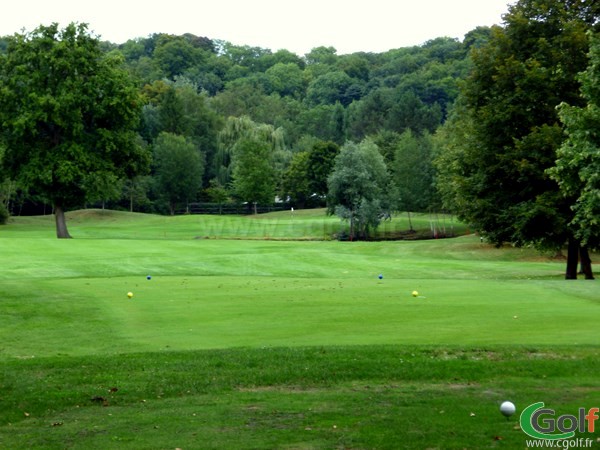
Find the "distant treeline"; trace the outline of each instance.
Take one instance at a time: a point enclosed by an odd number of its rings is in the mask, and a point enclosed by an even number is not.
[[[388,164],[393,165],[399,143],[428,137],[444,122],[458,94],[460,80],[466,77],[470,67],[469,51],[487,41],[491,29],[478,26],[461,41],[445,37],[433,39],[419,46],[395,49],[382,53],[359,52],[340,56],[333,47],[318,47],[301,56],[288,51],[237,45],[190,34],[180,35],[157,34],[130,40],[121,45],[101,41],[101,48],[108,55],[119,58],[138,86],[144,101],[138,132],[141,144],[150,148],[154,157],[151,174],[128,181],[113,179],[98,183],[85,206],[98,206],[149,212],[171,213],[185,209],[188,203],[203,201],[239,203],[244,200],[232,186],[234,163],[233,151],[234,139],[241,137],[240,128],[261,130],[278,142],[272,144],[275,194],[297,206],[322,206],[331,163],[322,168],[316,160],[301,181],[294,167],[301,163],[302,156],[327,143],[334,153],[348,140],[359,142],[368,136],[378,145]],[[44,197],[13,180],[2,188],[12,214],[47,211]],[[414,176],[423,180],[414,194],[421,199],[399,207],[425,210],[435,205],[431,184],[431,152],[428,146],[412,157],[421,161]],[[176,138],[182,138],[199,158],[180,150],[181,157],[166,167],[164,152],[172,156]],[[6,51],[7,38],[1,38],[0,52]],[[177,186],[172,179],[177,179],[188,187]]]

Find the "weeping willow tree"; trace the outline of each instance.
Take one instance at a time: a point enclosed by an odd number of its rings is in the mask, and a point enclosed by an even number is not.
[[[272,125],[268,124],[257,123],[253,121],[247,116],[240,117],[229,117],[226,122],[225,126],[219,133],[217,139],[217,150],[214,161],[216,178],[218,183],[222,186],[230,186],[233,175],[233,164],[235,157],[236,149],[243,140],[249,139],[253,141],[265,143],[270,150],[270,159],[277,173],[281,173],[289,161],[290,157],[290,153],[285,147],[284,136],[284,132],[282,128],[276,128]]]

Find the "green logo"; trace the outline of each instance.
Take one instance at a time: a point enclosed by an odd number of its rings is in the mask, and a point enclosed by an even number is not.
[[[583,408],[579,408],[578,412],[578,416],[567,414],[555,418],[555,411],[548,408],[544,408],[545,404],[542,402],[538,402],[526,407],[522,412],[520,416],[520,424],[522,431],[531,437],[538,439],[554,440],[565,439],[569,439],[575,436],[575,431],[584,432],[594,432],[595,421],[599,418],[598,416],[599,408],[592,408],[588,411]]]

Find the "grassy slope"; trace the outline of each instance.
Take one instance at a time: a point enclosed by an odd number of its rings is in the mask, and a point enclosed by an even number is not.
[[[231,216],[185,215],[172,217],[100,210],[84,210],[67,213],[69,229],[72,235],[78,238],[102,239],[106,237],[113,239],[202,239],[210,238],[227,239],[331,239],[333,235],[347,228],[336,216],[327,216],[324,209],[306,210],[286,211],[254,216]],[[14,217],[3,234],[13,237],[39,236],[45,233],[49,238],[54,236],[53,216]],[[424,231],[431,230],[432,226],[449,234],[462,234],[467,230],[464,225],[456,222],[452,217],[443,215],[412,214],[412,222],[415,229]],[[409,223],[406,215],[400,215],[389,221],[382,222],[378,234],[384,236],[409,229]]]
[[[499,416],[496,403],[506,398],[518,399],[518,407],[542,400],[573,413],[580,406],[598,406],[600,397],[595,388],[598,370],[597,321],[600,298],[594,282],[562,282],[563,264],[523,250],[490,248],[471,236],[452,240],[377,243],[289,242],[197,239],[208,224],[220,222],[220,236],[227,237],[248,229],[247,236],[264,239],[264,227],[252,224],[270,221],[270,237],[288,237],[290,226],[277,215],[246,218],[190,216],[173,218],[83,211],[70,217],[71,233],[80,238],[64,242],[52,238],[52,223],[46,218],[20,218],[0,232],[0,359],[2,363],[0,425],[0,448],[48,448],[333,448],[402,448],[480,448],[523,443],[524,435]],[[293,217],[297,226],[301,215],[306,227],[296,227],[296,237],[311,238],[329,219],[307,212]],[[106,398],[108,408],[89,401],[94,395]],[[409,295],[416,288],[424,299]],[[134,292],[132,301],[124,294]]]

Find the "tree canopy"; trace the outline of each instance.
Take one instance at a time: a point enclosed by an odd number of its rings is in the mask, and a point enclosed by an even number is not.
[[[156,179],[155,188],[159,197],[163,198],[168,205],[170,214],[174,215],[177,205],[194,199],[197,193],[201,188],[204,169],[204,161],[203,156],[191,140],[179,135],[163,131],[154,142],[154,160]]]
[[[131,177],[146,170],[150,160],[149,155],[136,141],[136,131],[141,103],[139,93],[122,67],[119,56],[102,54],[99,40],[89,34],[86,25],[69,24],[63,31],[54,24],[49,26],[41,26],[31,33],[18,34],[10,38],[8,47],[0,62],[0,130],[5,152],[2,162],[10,177],[17,179],[49,200],[53,206],[57,222],[57,236],[61,238],[70,237],[64,218],[65,209],[82,204],[88,193],[84,187],[92,185],[91,178],[103,179],[113,174],[123,177]]]
[[[445,125],[447,143],[451,152],[440,156],[443,163],[438,166],[444,174],[441,178],[452,185],[443,189],[454,194],[453,205],[460,205],[459,214],[462,219],[472,224],[492,242],[498,245],[507,242],[517,245],[534,245],[541,249],[559,249],[574,235],[570,223],[573,219],[572,200],[560,194],[558,184],[548,176],[547,170],[555,164],[557,150],[562,144],[564,137],[556,107],[562,102],[581,107],[578,74],[587,67],[588,40],[585,33],[596,24],[598,7],[581,1],[565,2],[554,0],[522,0],[511,6],[505,18],[505,26],[493,29],[488,43],[472,50],[473,69],[466,81],[457,108],[457,114]]]
[[[425,211],[434,204],[435,193],[434,188],[434,171],[432,161],[433,144],[431,136],[427,133],[421,136],[415,134],[409,129],[399,136],[395,142],[393,160],[391,164],[392,177],[398,193],[399,210],[409,212],[409,222],[412,230],[412,222],[410,222],[410,212]]]
[[[591,41],[590,60],[587,70],[582,74],[582,94],[587,104],[579,107],[562,103],[559,107],[559,115],[564,125],[567,137],[558,151],[556,165],[548,170],[551,177],[559,183],[560,191],[566,199],[575,199],[570,203],[573,214],[571,221],[568,225],[574,236],[580,243],[581,258],[590,263],[586,248],[600,248],[600,37],[590,34]],[[593,278],[590,268],[582,264],[587,278]],[[571,272],[570,277],[577,276]]]
[[[256,136],[245,136],[239,140],[236,144],[233,156],[233,170],[232,181],[234,193],[242,200],[253,206],[256,214],[256,209],[257,203],[272,203],[275,195],[276,182],[274,169],[271,163],[273,156],[270,145],[267,141]]]
[[[311,150],[314,144],[332,143],[341,147],[347,140],[362,141],[365,137],[387,131],[401,133],[408,129],[416,133],[432,132],[442,123],[457,94],[458,81],[468,72],[467,45],[455,39],[440,37],[417,46],[377,54],[361,52],[340,56],[334,47],[317,47],[305,55],[296,55],[284,49],[276,51],[185,34],[180,36],[156,33],[146,37],[132,39],[119,45],[108,42],[96,42],[94,37],[88,35],[97,63],[128,72],[120,72],[122,79],[136,83],[131,92],[137,96],[133,102],[120,95],[122,105],[135,105],[136,113],[142,107],[142,119],[139,126],[113,115],[133,136],[139,133],[141,148],[152,149],[161,133],[166,132],[185,137],[196,145],[206,164],[201,189],[184,202],[210,200],[215,186],[228,190],[228,198],[235,198],[231,182],[233,146],[222,140],[231,130],[231,123],[253,123],[255,129],[271,130],[278,143],[270,160],[273,167],[277,193],[282,196],[286,178],[295,176],[298,183],[308,183],[319,198],[327,193],[326,180],[331,170],[331,163],[318,168],[313,159],[305,181],[289,170],[295,153]],[[164,196],[155,189],[158,165],[154,164],[149,175],[154,182],[129,182],[126,178],[132,174],[107,171],[77,181],[73,186],[87,186],[77,194],[73,193],[68,207],[103,204],[118,208],[131,208],[135,203],[145,211],[163,212]],[[33,206],[35,197],[42,203],[56,203],[37,188],[19,181],[18,196]],[[88,103],[92,88],[80,95],[72,89],[70,101],[80,100],[82,104],[101,105],[98,101]],[[8,60],[8,45],[15,37],[0,38],[0,54]],[[29,44],[49,27],[43,27],[21,38]],[[50,39],[66,48],[61,31],[54,25],[55,33]],[[11,83],[21,86],[13,73],[6,73]],[[16,212],[15,195],[6,205]],[[135,184],[136,198],[145,200],[134,203],[131,188]],[[54,68],[45,63],[39,66],[40,72]],[[15,182],[16,171],[8,175]],[[185,209],[181,203],[176,209]]]
[[[350,225],[349,237],[351,240],[359,238],[364,239],[368,237],[371,231],[375,230],[381,221],[382,213],[392,210],[395,197],[392,183],[384,160],[376,145],[370,140],[366,140],[358,144],[351,142],[346,143],[341,149],[339,154],[335,159],[333,170],[328,179],[328,208],[330,213],[334,213],[344,220],[348,221]]]

